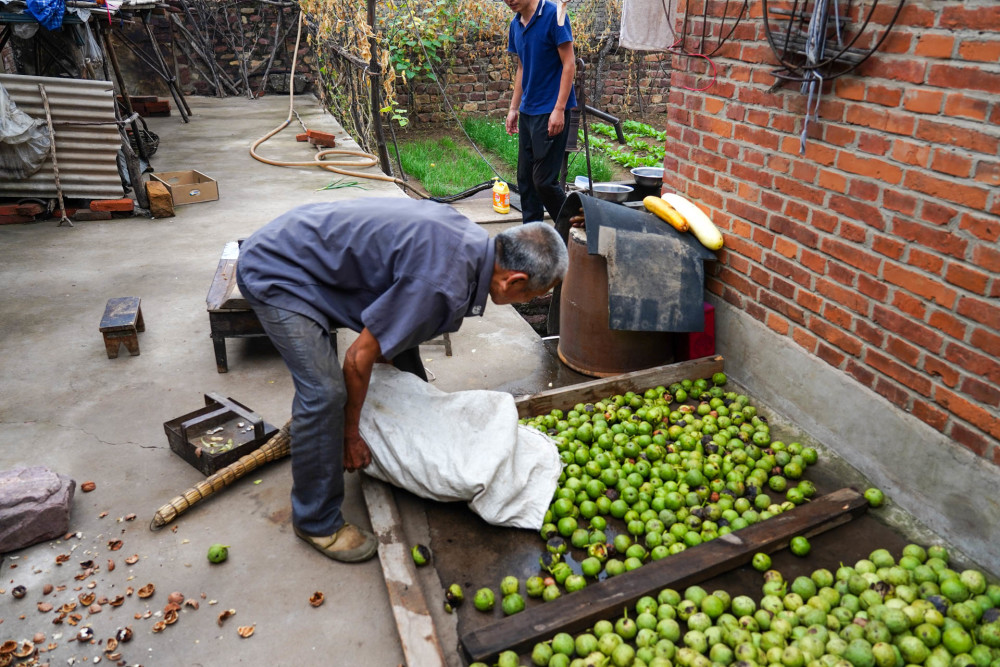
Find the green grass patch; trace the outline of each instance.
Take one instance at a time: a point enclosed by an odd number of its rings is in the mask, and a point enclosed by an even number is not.
[[[518,135],[508,135],[504,123],[486,119],[476,118],[466,118],[463,122],[463,127],[475,143],[483,150],[493,154],[502,160],[505,166],[511,170],[510,177],[516,177],[516,170],[518,159]],[[503,169],[498,168],[503,174]]]
[[[435,140],[431,139],[400,144],[399,157],[405,172],[419,180],[427,192],[434,196],[446,196],[458,193],[478,184],[492,179],[494,175],[488,166],[471,147],[459,146],[451,139],[447,137]],[[390,145],[389,150],[394,153],[394,149]]]
[[[419,180],[431,196],[453,195],[494,178],[495,174],[470,145],[457,143],[449,137],[408,142],[399,144],[399,157],[405,172]],[[467,118],[462,122],[465,130],[507,183],[516,183],[518,144],[517,136],[507,135],[504,122],[479,118]],[[592,147],[591,166],[595,182],[613,180],[614,171],[609,161]],[[586,175],[587,169],[584,151],[571,154],[567,179],[571,184],[578,175]],[[389,151],[395,156],[395,149],[390,145]]]
[[[591,172],[594,183],[606,182],[614,180],[614,171],[607,159],[591,145]],[[567,180],[572,183],[578,175],[586,177],[587,173],[586,156],[585,152],[582,148],[584,144],[582,137],[578,144],[582,150],[570,155]]]
[[[470,136],[481,148],[499,156],[516,171],[518,147],[517,136],[507,135],[504,123],[480,118],[469,118],[463,121],[463,125]],[[609,181],[613,179],[613,170],[607,159],[602,155],[591,150],[591,169],[595,182]],[[582,133],[577,145],[582,148],[579,152],[570,154],[567,179],[571,184],[578,175],[587,176],[586,156],[582,150],[583,142]]]

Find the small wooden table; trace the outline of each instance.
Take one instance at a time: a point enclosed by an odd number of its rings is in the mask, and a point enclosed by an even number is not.
[[[240,292],[236,282],[236,268],[241,240],[226,243],[219,261],[206,301],[218,373],[228,373],[228,364],[226,346],[226,338],[266,337],[266,334],[255,313]]]

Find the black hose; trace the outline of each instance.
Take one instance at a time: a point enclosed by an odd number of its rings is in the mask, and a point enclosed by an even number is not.
[[[491,181],[483,182],[457,194],[439,197],[427,197],[428,200],[440,203],[451,203],[471,196],[486,189],[491,189],[495,181]],[[519,194],[517,187],[512,184],[508,184],[511,191]]]

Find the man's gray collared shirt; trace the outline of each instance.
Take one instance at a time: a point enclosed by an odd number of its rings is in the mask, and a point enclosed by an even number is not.
[[[308,316],[327,328],[346,327],[359,332],[364,326],[374,335],[387,359],[445,332],[457,332],[464,317],[483,314],[494,266],[494,242],[483,229],[445,204],[401,198],[362,198],[341,202],[303,205],[283,214],[251,235],[240,247],[238,270],[241,288],[263,303]]]

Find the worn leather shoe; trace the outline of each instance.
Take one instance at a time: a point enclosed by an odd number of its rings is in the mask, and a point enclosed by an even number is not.
[[[370,532],[346,522],[341,529],[329,536],[311,536],[301,532],[298,528],[294,529],[295,534],[315,549],[327,557],[340,562],[350,563],[366,561],[371,558],[377,553],[378,543],[377,538]]]

